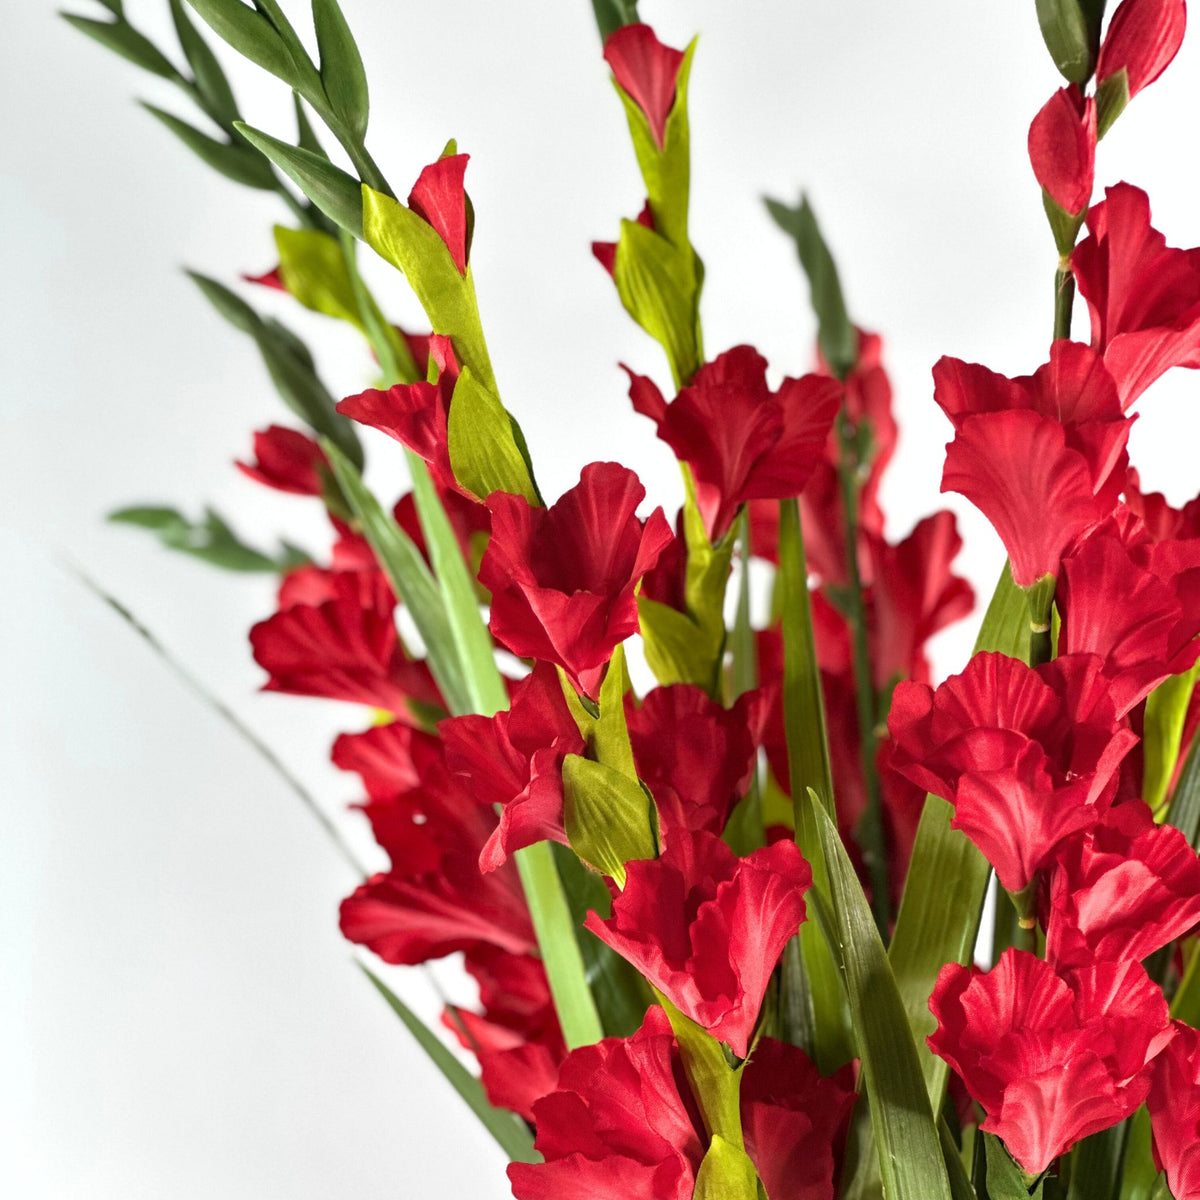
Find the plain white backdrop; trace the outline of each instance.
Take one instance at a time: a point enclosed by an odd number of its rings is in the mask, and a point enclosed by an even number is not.
[[[269,582],[210,571],[102,518],[124,503],[216,504],[253,541],[284,533],[322,549],[322,524],[311,503],[268,494],[231,469],[254,428],[286,418],[248,341],[220,321],[181,273],[184,264],[227,281],[272,265],[271,223],[287,216],[275,200],[217,178],[131,102],[136,95],[192,117],[172,88],[88,43],[39,2],[7,5],[1,49],[0,263],[2,665],[0,891],[0,1194],[16,1198],[302,1200],[507,1196],[500,1155],[361,977],[336,929],[336,904],[355,881],[275,775],[70,575],[73,563],[117,595],[305,778],[365,856],[373,851],[353,814],[354,781],[325,762],[332,733],[362,719],[352,708],[260,694],[245,630],[272,609]],[[994,536],[968,506],[936,495],[947,426],[931,401],[930,366],[945,352],[1016,375],[1039,366],[1049,339],[1054,252],[1024,151],[1028,121],[1058,83],[1029,4],[796,0],[785,3],[643,0],[642,13],[672,45],[701,34],[692,80],[693,240],[708,266],[703,315],[708,353],[753,340],[779,375],[808,368],[814,328],[795,256],[760,204],[764,192],[792,202],[807,188],[839,260],[853,317],[886,337],[903,440],[885,492],[894,537],[944,501],[956,510],[971,548],[961,565],[986,598],[1003,558]],[[342,1],[365,56],[374,99],[370,148],[401,193],[452,135],[472,157],[467,179],[478,217],[472,259],[501,392],[523,424],[547,494],[563,491],[589,459],[618,459],[639,470],[655,503],[678,504],[678,477],[669,453],[629,409],[618,359],[667,381],[658,350],[628,320],[588,248],[643,200],[621,109],[608,81],[587,0]],[[1149,190],[1156,223],[1175,246],[1200,244],[1195,135],[1200,104],[1200,51],[1191,40],[1162,80],[1137,98],[1099,150],[1098,185],[1126,178]],[[1146,396],[1132,446],[1146,483],[1179,502],[1197,492],[1198,380],[1179,371]],[[310,338],[332,390],[347,395],[368,383],[372,365],[353,334],[260,292],[249,296]],[[282,85],[223,54],[250,122],[290,137],[289,104]],[[370,477],[383,494],[399,488],[399,450],[375,437]],[[133,22],[170,45],[165,0],[125,0]],[[975,632],[971,621],[937,644],[940,673],[959,668]],[[428,1017],[438,1005],[419,973],[392,973],[398,989]],[[397,320],[421,324],[402,281],[376,274]],[[306,29],[305,3],[284,3]]]

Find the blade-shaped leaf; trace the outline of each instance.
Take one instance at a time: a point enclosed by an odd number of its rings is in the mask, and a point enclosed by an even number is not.
[[[536,1151],[528,1126],[515,1114],[494,1106],[489,1102],[481,1084],[440,1040],[389,987],[362,963],[357,964],[411,1033],[421,1047],[513,1162],[540,1163],[543,1157]]]
[[[1147,699],[1143,727],[1143,742],[1144,760],[1142,797],[1151,808],[1157,810],[1166,798],[1167,790],[1176,767],[1181,749],[1181,739],[1188,707],[1196,681],[1198,668],[1194,668],[1168,679],[1156,688]]]
[[[953,1200],[978,1200],[977,1194],[968,1175],[957,1144],[946,1123],[942,1117],[938,1122],[938,1133]]]
[[[526,455],[522,451],[523,442],[512,418],[494,392],[479,381],[469,367],[464,366],[455,385],[448,415],[448,446],[451,465],[458,482],[481,499],[496,490],[524,496],[531,504],[540,505],[540,496]]]
[[[592,0],[594,14],[602,41],[607,41],[611,34],[624,25],[638,23],[637,0]]]
[[[626,874],[625,865],[630,859],[649,859],[657,856],[656,841],[651,821],[652,801],[635,778],[610,766],[575,755],[567,755],[563,761],[564,815],[565,826],[571,846],[582,860],[623,886]]]
[[[276,180],[267,162],[256,150],[242,143],[221,141],[213,138],[171,114],[147,102],[142,102],[143,107],[175,135],[207,165],[237,183],[263,190],[274,190]]]
[[[299,229],[275,226],[274,238],[279,258],[280,274],[289,293],[307,308],[363,328],[358,301],[339,238],[319,230]]]
[[[115,523],[134,525],[152,531],[166,547],[195,557],[214,565],[231,571],[277,573],[291,564],[286,554],[273,558],[243,543],[224,520],[212,510],[208,510],[203,521],[193,522],[173,508],[162,506],[131,506],[110,513],[108,519]]]
[[[1100,40],[1100,27],[1105,0],[1036,0],[1036,12],[1045,45],[1061,75],[1069,82],[1083,85],[1091,76],[1095,66]]]
[[[122,20],[108,22],[61,11],[60,16],[73,27],[141,68],[166,79],[179,80],[179,73],[172,63],[146,37]]]
[[[170,0],[170,9],[179,42],[194,76],[196,89],[210,116],[226,125],[239,118],[238,107],[227,78],[214,53],[186,14],[182,0]]]
[[[814,792],[808,791],[808,809],[816,827],[822,864],[828,878],[828,893],[823,896],[815,884],[808,895],[838,959],[851,1013],[884,1193],[891,1200],[951,1200],[950,1187],[936,1127],[907,1016],[870,908],[833,822]]]
[[[369,104],[368,84],[360,53],[345,17],[337,0],[312,0],[312,9],[320,59],[320,74],[326,95],[335,114],[347,127],[355,139],[361,142],[368,126]]]
[[[1115,1200],[1131,1122],[1123,1121],[1117,1125],[1094,1134],[1077,1143],[1070,1153],[1069,1187],[1066,1200]]]
[[[218,36],[244,57],[295,87],[299,87],[298,72],[290,51],[272,24],[260,13],[237,0],[187,0],[190,5]]]
[[[360,185],[352,176],[334,165],[324,156],[279,140],[242,122],[234,125],[244,137],[292,180],[316,207],[338,225],[359,238],[363,238],[363,215]]]
[[[1196,738],[1193,743],[1177,780],[1168,814],[1168,820],[1183,832],[1193,849],[1200,850],[1200,738]]]

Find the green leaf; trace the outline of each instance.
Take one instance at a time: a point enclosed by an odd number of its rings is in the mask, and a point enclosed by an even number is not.
[[[368,82],[360,54],[352,33],[337,0],[312,0],[312,10],[320,58],[320,75],[324,90],[335,115],[344,123],[356,141],[361,142],[367,130],[369,110]]]
[[[1167,816],[1168,820],[1183,833],[1194,850],[1200,851],[1200,737],[1196,737],[1193,742],[1175,786]]]
[[[1143,739],[1144,761],[1142,798],[1156,812],[1163,803],[1181,751],[1181,741],[1186,714],[1200,666],[1195,666],[1189,670],[1168,679],[1158,686],[1146,700]]]
[[[229,289],[212,278],[193,271],[186,271],[189,276],[220,315],[237,329],[254,337],[258,337],[263,325],[263,321],[254,309]]]
[[[237,0],[188,0],[189,4],[217,35],[241,55],[299,90],[304,90],[301,84],[306,84],[288,46],[270,21],[260,13]]]
[[[1085,1138],[1074,1146],[1070,1153],[1068,1200],[1115,1200],[1120,1177],[1130,1123],[1124,1120],[1116,1125]]]
[[[148,39],[122,20],[112,22],[97,20],[66,12],[60,12],[60,16],[73,27],[134,64],[156,75],[174,81],[179,79],[179,73],[172,63]]]
[[[978,1200],[977,1194],[968,1175],[957,1144],[943,1117],[938,1120],[938,1132],[943,1158],[946,1168],[953,1200]]]
[[[298,229],[275,226],[274,239],[279,257],[281,277],[289,293],[308,309],[351,323],[362,331],[364,327],[354,286],[339,239],[320,230]]]
[[[303,100],[299,94],[293,90],[293,104],[297,127],[297,133],[296,146],[322,158],[328,156],[321,145],[305,109]]]
[[[989,1200],[1041,1200],[1043,1192],[1042,1182],[1033,1185],[1036,1178],[1027,1174],[1015,1163],[999,1138],[989,1133],[981,1133],[984,1139],[987,1166],[986,1179]],[[1098,1196],[1093,1200],[1101,1200]]]
[[[663,147],[658,147],[646,116],[637,104],[614,80],[614,84],[624,106],[635,152],[655,224],[655,231],[681,251],[691,252],[688,236],[688,221],[690,178],[690,137],[687,107],[687,91],[696,44],[694,38],[686,49],[676,79],[675,100],[665,126]]]
[[[238,107],[227,78],[215,55],[186,14],[181,0],[170,0],[170,9],[177,36],[186,59],[193,73],[196,90],[208,114],[219,123],[227,126],[239,118]]]
[[[222,141],[211,137],[169,113],[143,101],[142,106],[173,133],[207,165],[237,183],[263,190],[274,190],[276,180],[267,163],[257,151],[242,143]]]
[[[581,859],[623,887],[626,875],[625,864],[632,859],[652,859],[658,854],[651,818],[652,800],[636,779],[610,766],[575,755],[566,755],[563,762],[564,810],[565,827],[570,844]]]
[[[915,1039],[932,1106],[940,1111],[950,1068],[926,1047],[925,1038],[936,1026],[927,1004],[940,967],[949,962],[968,963],[973,952],[991,867],[965,835],[949,827],[954,809],[945,800],[931,795],[927,797],[918,829],[907,880],[888,955]],[[1029,651],[1029,624],[1026,594],[1014,584],[1006,564],[984,618],[974,651],[998,651],[1027,660]]]
[[[681,387],[689,381],[703,361],[699,320],[699,301],[703,276],[702,266],[689,245],[677,246],[658,233],[634,221],[622,220],[614,265],[614,280],[623,305],[636,322],[662,346],[667,356],[676,386]]]
[[[522,450],[524,440],[515,422],[494,392],[477,378],[469,366],[464,365],[455,384],[448,412],[448,448],[452,470],[460,484],[482,500],[495,490],[522,496],[531,504],[540,505],[541,499],[526,455]]]
[[[429,666],[451,711],[456,714],[471,713],[471,695],[462,667],[440,589],[417,547],[366,487],[357,469],[334,444],[324,439],[322,444],[338,483],[361,525],[362,530],[398,597],[410,612],[426,649]]]
[[[1084,85],[1094,72],[1100,37],[1100,16],[1104,4],[1089,4],[1087,8],[1096,12],[1094,22],[1089,19],[1091,15],[1080,0],[1036,0],[1036,11],[1044,42],[1059,72],[1067,81]]]
[[[692,1200],[756,1200],[760,1193],[758,1177],[752,1161],[744,1150],[715,1134],[697,1173]]]
[[[363,235],[363,219],[360,186],[352,176],[330,163],[326,157],[284,142],[241,122],[236,122],[235,127],[249,142],[290,178],[316,207],[338,225],[360,239]]]
[[[858,360],[858,335],[848,316],[835,263],[821,233],[814,213],[806,197],[802,195],[799,206],[792,209],[775,200],[766,199],[767,208],[779,227],[793,237],[802,266],[809,280],[812,306],[818,318],[818,340],[822,354],[834,374],[843,379]]]
[[[832,819],[811,789],[807,794],[811,818],[816,824],[821,863],[828,877],[828,895],[822,895],[815,884],[808,896],[839,962],[857,1044],[884,1194],[891,1200],[950,1200],[951,1192],[937,1132],[907,1015],[870,909]]]
[[[548,842],[541,842],[517,851],[515,857],[567,1049],[594,1044],[604,1036],[604,1029],[588,984],[583,958],[575,933],[567,898]]]
[[[512,1161],[526,1163],[540,1163],[543,1157],[535,1150],[529,1128],[517,1115],[494,1106],[489,1102],[481,1084],[442,1042],[388,986],[362,963],[357,964],[387,1002],[429,1057]]]
[[[280,562],[242,542],[223,519],[210,508],[201,522],[193,522],[173,508],[161,506],[133,506],[110,512],[108,519],[115,523],[134,525],[154,532],[164,546],[200,559],[214,565],[231,571],[278,573],[281,568]]]
[[[637,0],[592,0],[594,14],[602,42],[606,42],[613,32],[624,25],[638,23]]]

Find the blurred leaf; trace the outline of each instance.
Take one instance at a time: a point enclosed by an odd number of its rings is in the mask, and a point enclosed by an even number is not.
[[[290,178],[316,207],[338,225],[360,239],[363,235],[363,218],[360,186],[352,176],[333,165],[325,156],[286,143],[239,121],[234,126],[248,141]]]
[[[444,1044],[389,987],[362,963],[357,964],[414,1037],[421,1047],[512,1161],[526,1163],[540,1163],[543,1157],[534,1148],[532,1135],[524,1121],[514,1113],[493,1106],[488,1100],[480,1081],[471,1074]]]
[[[298,229],[276,226],[273,232],[280,263],[280,273],[288,292],[306,308],[350,323],[363,330],[364,326],[354,288],[341,245],[336,237],[320,230]]]
[[[172,63],[145,37],[121,19],[112,22],[97,20],[66,12],[60,12],[60,16],[73,27],[134,64],[156,75],[174,81],[179,80],[179,73]],[[111,10],[120,17],[119,7]]]
[[[211,137],[162,109],[143,101],[141,105],[173,133],[207,165],[233,181],[247,186],[264,190],[273,190],[277,184],[268,164],[258,152],[245,144],[222,141]]]
[[[352,33],[337,0],[311,0],[320,60],[320,76],[326,95],[335,114],[346,126],[356,141],[361,142],[366,132],[369,112],[368,83],[360,54]]]
[[[1185,720],[1200,665],[1162,682],[1148,697],[1145,708],[1143,740],[1144,761],[1142,797],[1151,808],[1157,811],[1166,798],[1168,788],[1178,762]]]
[[[802,265],[810,284],[812,306],[818,318],[818,339],[821,351],[832,372],[839,378],[844,378],[858,359],[858,335],[848,317],[835,262],[824,240],[807,197],[802,196],[799,204],[794,210],[773,199],[766,199],[767,208],[779,227],[793,237]]]
[[[814,884],[808,897],[839,961],[851,1014],[884,1194],[891,1200],[952,1200],[947,1173],[909,1022],[873,916],[833,821],[814,792],[808,791],[808,808],[816,826],[822,864],[828,877],[829,894],[823,896]]]
[[[152,531],[166,547],[193,556],[216,566],[232,571],[278,573],[294,564],[295,547],[289,547],[274,558],[245,544],[215,511],[208,509],[202,522],[192,522],[174,508],[159,506],[132,506],[113,511],[108,518],[111,522],[132,525]]]
[[[194,76],[196,89],[210,116],[221,124],[228,125],[239,118],[237,103],[225,74],[212,50],[198,32],[184,10],[182,0],[170,0],[170,10],[181,48]]]
[[[944,799],[929,795],[920,821],[906,884],[888,956],[912,1029],[932,1105],[940,1112],[948,1077],[949,1066],[929,1050],[924,1039],[937,1025],[927,1006],[937,974],[945,963],[968,964],[974,951],[990,869],[986,860],[964,834],[949,827],[954,810]],[[1029,653],[1029,626],[1026,594],[1013,583],[1007,563],[982,623],[974,651],[999,651],[1026,661]]]
[[[566,755],[563,762],[564,822],[570,845],[583,861],[623,886],[626,877],[625,864],[632,859],[649,859],[657,857],[657,846],[651,820],[652,800],[636,779],[608,765],[575,755]]]
[[[594,14],[602,42],[606,42],[613,32],[625,24],[638,23],[637,0],[592,0]]]

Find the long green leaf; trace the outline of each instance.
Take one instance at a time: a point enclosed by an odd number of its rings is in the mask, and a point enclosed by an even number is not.
[[[274,190],[276,181],[268,164],[259,153],[245,144],[222,141],[211,137],[171,114],[147,102],[142,102],[143,107],[176,136],[207,165],[237,183],[262,190]]]
[[[1163,802],[1181,750],[1181,739],[1188,707],[1197,677],[1197,668],[1193,667],[1179,675],[1173,676],[1158,686],[1147,699],[1143,727],[1143,742],[1144,760],[1142,798],[1156,811]]]
[[[532,1135],[523,1121],[513,1113],[496,1107],[489,1102],[481,1084],[440,1040],[382,980],[360,962],[359,967],[411,1033],[421,1047],[513,1162],[540,1163],[543,1157],[534,1148]]]
[[[361,142],[367,130],[369,111],[368,84],[360,53],[349,26],[337,0],[312,0],[312,9],[320,59],[320,74],[325,93],[335,114],[346,126],[356,140]]]
[[[1193,741],[1172,794],[1167,819],[1183,833],[1194,850],[1200,850],[1200,736]]]
[[[1087,1137],[1075,1145],[1070,1154],[1069,1186],[1066,1200],[1115,1200],[1130,1123],[1123,1121],[1117,1125]]]
[[[592,0],[594,14],[602,42],[606,42],[613,32],[624,25],[638,23],[637,0]]]
[[[179,79],[179,73],[172,63],[145,37],[121,19],[113,22],[97,20],[66,12],[60,12],[60,16],[73,27],[134,64],[154,74],[174,81]]]
[[[951,1200],[950,1184],[910,1025],[881,939],[855,871],[846,854],[835,824],[811,790],[808,795],[811,818],[815,823],[823,867],[828,876],[829,892],[823,897],[815,885],[808,893],[831,946],[836,948],[854,1028],[884,1194],[890,1200]]]
[[[1036,11],[1044,42],[1060,73],[1069,82],[1083,85],[1091,77],[1095,64],[1099,45],[1101,16],[1105,4],[1101,0],[1036,0]]]
[[[939,1112],[948,1078],[948,1065],[926,1048],[925,1038],[936,1026],[927,1004],[938,972],[946,962],[968,963],[974,950],[990,869],[985,859],[963,833],[949,828],[954,809],[943,798],[928,796],[918,829],[906,885],[888,955],[917,1045],[931,1103]],[[990,603],[975,645],[975,652],[994,650],[1027,660],[1029,639],[1028,611],[1024,593],[1013,582],[1006,565]]]
[[[292,51],[269,20],[265,16],[237,0],[188,0],[189,4],[214,32],[242,56],[301,91],[308,90],[312,83],[294,59]]]
[[[360,184],[350,175],[335,166],[324,156],[277,139],[242,122],[236,122],[235,127],[244,137],[292,180],[316,207],[338,225],[359,238],[363,237],[363,216]]]
[[[944,1161],[946,1165],[953,1200],[978,1200],[977,1194],[968,1175],[957,1144],[943,1117],[938,1120],[938,1133]]]
[[[228,124],[238,119],[239,110],[227,78],[215,55],[207,43],[200,35],[184,10],[183,0],[170,0],[171,15],[181,47],[194,76],[196,91],[210,116],[222,124]]]

